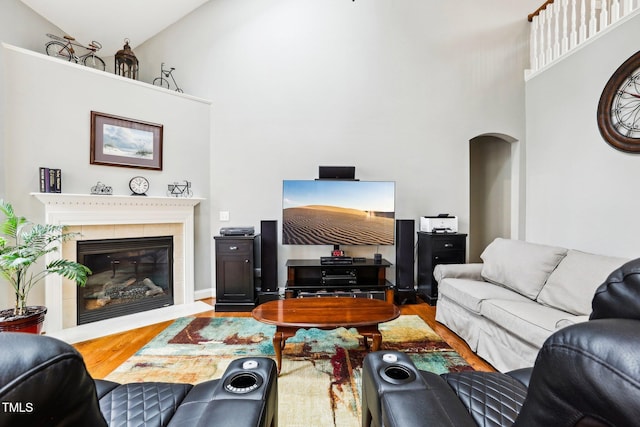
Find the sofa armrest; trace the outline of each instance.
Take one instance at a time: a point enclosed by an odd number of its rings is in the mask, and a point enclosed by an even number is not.
[[[484,280],[481,274],[483,266],[483,263],[470,263],[466,264],[437,264],[433,272],[435,280],[439,283],[446,278],[460,278],[484,281]]]
[[[203,425],[268,427],[277,424],[277,371],[275,363],[272,359],[263,357],[249,357],[233,360],[223,375],[219,380],[212,380],[195,385],[191,391],[182,402],[170,422],[169,427],[183,426],[194,427]],[[246,367],[245,362],[257,362],[257,366]]]
[[[378,351],[367,355],[363,362],[362,385],[362,425],[367,427],[396,426],[413,426],[458,427],[475,426],[465,408],[443,378],[433,373],[418,370],[407,354],[395,351]]]
[[[423,372],[424,387],[417,390],[403,390],[384,394],[381,399],[382,421],[384,427],[404,427],[408,426],[417,427],[423,426],[428,427],[478,427],[457,396],[442,377],[430,372]]]

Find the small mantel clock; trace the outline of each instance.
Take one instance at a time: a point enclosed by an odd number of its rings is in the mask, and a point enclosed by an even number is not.
[[[131,178],[129,183],[129,187],[132,192],[132,195],[141,196],[146,196],[146,192],[148,191],[149,187],[149,181],[145,177],[139,176]]]

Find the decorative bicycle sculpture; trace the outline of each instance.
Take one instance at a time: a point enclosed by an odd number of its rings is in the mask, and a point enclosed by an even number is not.
[[[170,197],[179,197],[190,198],[194,195],[191,189],[191,182],[184,180],[184,184],[176,182],[168,185],[168,189],[167,194]]]
[[[179,88],[172,74],[175,69],[174,66],[166,70],[164,66],[165,64],[164,61],[161,65],[161,75],[153,80],[153,85],[159,86],[168,89],[170,88],[170,84],[168,78],[170,77],[173,82],[173,84],[176,88],[175,90],[180,93],[183,93],[183,89]]]
[[[113,190],[111,186],[108,186],[99,181],[98,181],[95,186],[91,187],[91,194],[98,195],[111,195],[113,194]]]
[[[105,70],[105,62],[95,53],[103,47],[99,42],[93,41],[87,46],[77,43],[74,37],[66,35],[62,37],[52,34],[47,34],[47,36],[54,40],[46,43],[45,48],[47,55],[69,61],[73,61],[78,63],[82,62],[83,65],[103,71]],[[86,54],[78,56],[75,51],[74,46],[89,50]]]

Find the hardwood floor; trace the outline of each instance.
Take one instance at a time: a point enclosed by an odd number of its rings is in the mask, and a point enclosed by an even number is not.
[[[169,325],[173,322],[169,321],[148,326],[75,344],[73,345],[83,356],[90,373],[95,379],[102,379],[135,353]],[[401,313],[418,315],[429,325],[476,370],[483,371],[494,371],[494,368],[472,352],[465,342],[447,328],[435,321],[435,308],[425,303],[400,306]],[[251,317],[249,312],[233,312],[217,313],[213,311],[198,314],[198,317]],[[203,302],[213,305],[214,299],[207,299]]]

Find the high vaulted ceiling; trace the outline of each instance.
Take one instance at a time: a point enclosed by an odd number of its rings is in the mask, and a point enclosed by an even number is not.
[[[87,44],[93,40],[99,41],[103,46],[101,56],[112,56],[123,47],[125,38],[130,39],[130,45],[133,49],[194,10],[209,0],[177,0],[171,1],[151,0],[20,0],[25,4],[69,35],[74,37],[82,44]]]

